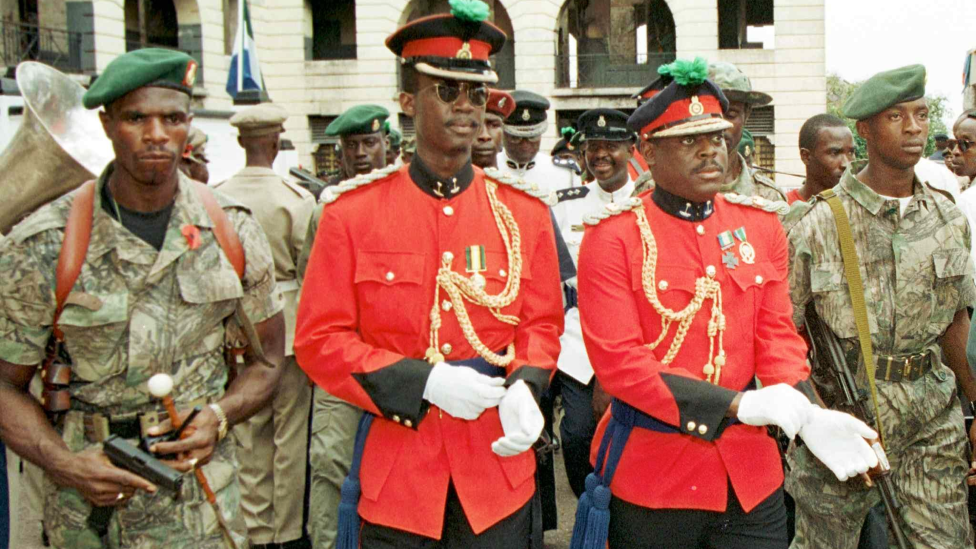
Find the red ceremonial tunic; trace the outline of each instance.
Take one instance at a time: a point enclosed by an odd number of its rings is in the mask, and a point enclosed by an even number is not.
[[[737,424],[724,429],[724,415],[735,392],[746,388],[756,376],[764,386],[780,383],[794,385],[809,377],[805,344],[792,325],[787,276],[787,241],[777,216],[752,207],[735,205],[717,195],[712,215],[700,221],[689,221],[665,212],[648,193],[641,198],[658,247],[656,283],[661,304],[675,311],[684,309],[693,298],[696,278],[705,276],[707,266],[713,266],[720,283],[727,325],[723,340],[728,359],[721,373],[720,388],[704,381],[703,366],[708,362],[709,338],[706,331],[713,301],[707,300],[699,310],[675,359],[668,365],[661,363],[678,328],[676,321],[654,351],[645,346],[659,338],[661,322],[642,289],[642,245],[634,211],[627,211],[587,227],[579,255],[579,307],[585,344],[600,383],[606,392],[663,422],[679,428],[681,433],[664,433],[634,428],[611,485],[614,496],[642,507],[725,511],[730,481],[745,511],[749,511],[781,486],[784,477],[777,446],[764,428]],[[739,261],[734,270],[726,267],[717,235],[742,227],[755,251],[754,265],[743,262],[738,238],[729,250]],[[601,421],[593,442],[594,455],[607,425],[609,414]]]
[[[521,508],[534,493],[535,454],[531,450],[513,457],[499,457],[491,451],[491,443],[503,436],[497,408],[488,409],[475,421],[457,420],[421,399],[431,365],[422,360],[429,345],[430,314],[436,290],[435,277],[445,252],[453,253],[452,269],[466,275],[465,248],[477,245],[485,247],[487,291],[491,296],[501,292],[511,268],[487,197],[484,173],[476,168],[471,186],[449,199],[437,199],[422,191],[411,179],[409,166],[385,178],[349,192],[324,207],[303,285],[297,320],[295,351],[300,366],[325,390],[378,416],[372,425],[362,458],[360,516],[370,522],[437,539],[441,537],[448,486],[451,480],[474,532],[479,533]],[[554,236],[548,209],[542,201],[504,184],[498,184],[497,198],[510,209],[520,229],[523,266],[517,300],[500,312],[520,318],[518,327],[500,322],[485,308],[465,303],[476,333],[496,353],[514,341],[517,359],[507,368],[508,378],[542,379],[545,385],[556,364],[563,321],[559,275]],[[441,307],[440,345],[449,344],[448,362],[478,356],[464,337],[453,308]],[[450,301],[445,292],[439,292],[438,305]]]

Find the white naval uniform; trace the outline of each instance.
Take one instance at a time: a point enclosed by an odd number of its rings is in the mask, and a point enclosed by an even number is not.
[[[567,189],[557,192],[558,202],[552,209],[555,219],[575,265],[578,263],[579,248],[583,237],[583,216],[600,210],[612,202],[621,203],[629,198],[634,191],[635,183],[632,179],[628,179],[627,184],[611,194],[603,190],[596,181],[577,188]],[[573,306],[565,314],[565,328],[560,340],[562,348],[557,364],[558,370],[587,386],[594,374],[584,346],[578,308]],[[574,277],[563,283],[571,288],[571,292],[575,294],[578,280]]]
[[[519,165],[508,157],[503,149],[498,155],[496,165],[501,172],[515,175],[530,183],[534,183],[547,192],[553,192],[573,187],[579,187],[580,179],[572,169],[554,164],[552,157],[541,152],[537,153],[533,160],[524,165]]]

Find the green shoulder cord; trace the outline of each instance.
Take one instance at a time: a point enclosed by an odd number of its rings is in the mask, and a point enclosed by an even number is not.
[[[876,365],[870,335],[868,318],[864,295],[864,288],[859,269],[859,260],[855,246],[848,216],[840,200],[832,188],[821,192],[819,196],[826,200],[832,211],[839,238],[841,252],[859,340],[861,352],[865,366],[873,405],[875,412],[875,422],[882,446],[886,447],[882,425],[875,380]]]

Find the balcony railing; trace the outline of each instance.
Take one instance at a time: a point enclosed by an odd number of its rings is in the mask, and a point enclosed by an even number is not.
[[[82,53],[83,33],[71,32],[64,30],[41,27],[37,25],[1,21],[0,26],[0,43],[2,43],[2,63],[9,67],[28,60],[46,63],[66,73],[79,73],[93,67],[82,67]]]
[[[645,86],[657,77],[657,67],[675,61],[675,53],[658,53],[626,56],[606,54],[557,55],[556,70],[557,87],[566,88],[589,88]]]

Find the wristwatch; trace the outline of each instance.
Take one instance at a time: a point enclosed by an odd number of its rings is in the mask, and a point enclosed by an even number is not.
[[[218,429],[218,436],[217,438],[218,442],[224,439],[228,433],[228,426],[229,428],[227,417],[220,405],[216,403],[211,403],[209,406],[219,420]]]

